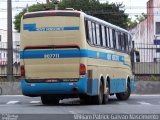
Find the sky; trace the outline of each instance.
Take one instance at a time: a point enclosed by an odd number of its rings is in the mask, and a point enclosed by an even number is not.
[[[125,6],[125,10],[126,8],[125,12],[129,14],[131,18],[132,17],[134,20],[134,15],[141,14],[142,12],[146,13],[146,5],[148,0],[100,0],[100,2],[105,2],[109,1],[107,2],[111,3],[113,2],[122,3],[122,1]],[[27,6],[27,3],[30,7],[30,5],[35,4],[38,2],[40,3],[44,3],[47,1],[45,0],[12,0],[12,17],[14,22],[14,16],[20,12],[21,10]],[[2,29],[6,30],[7,28],[7,0],[0,0],[0,29]]]

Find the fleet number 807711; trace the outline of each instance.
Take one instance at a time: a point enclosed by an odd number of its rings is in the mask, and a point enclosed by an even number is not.
[[[44,58],[59,58],[61,56],[58,54],[44,54]]]

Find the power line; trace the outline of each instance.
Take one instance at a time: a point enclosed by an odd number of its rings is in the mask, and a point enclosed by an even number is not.
[[[18,3],[29,2],[43,2],[45,1],[40,1],[34,0],[36,1],[12,1],[13,4],[14,2],[16,3],[20,2]],[[0,2],[4,3],[2,2],[7,2],[7,0],[3,1],[0,1]]]
[[[138,7],[134,6],[130,8],[125,8],[127,7],[123,8],[119,8],[122,9],[131,9],[129,10],[138,9],[145,9],[147,8]],[[26,7],[24,7],[12,7],[12,9],[22,9]],[[160,8],[160,7],[150,7],[148,8],[146,9],[159,8]],[[0,10],[6,10],[8,9],[2,8]]]

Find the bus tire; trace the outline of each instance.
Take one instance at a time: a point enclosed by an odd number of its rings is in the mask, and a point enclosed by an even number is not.
[[[109,85],[107,81],[106,84],[106,90],[107,88],[106,95],[104,92],[103,97],[102,105],[103,104],[104,104],[108,103],[109,99]]]
[[[97,96],[93,96],[92,103],[93,104],[100,104],[98,105],[102,104],[103,100],[104,90],[104,84],[103,86],[102,82],[100,82],[99,91],[99,92]]]
[[[45,105],[52,105],[59,104],[59,99],[55,97],[47,95],[42,95],[41,98],[42,103]]]
[[[2,95],[2,91],[3,93],[1,86],[0,88],[0,95]]]
[[[127,82],[127,88],[126,92],[120,93],[116,93],[116,96],[118,100],[127,100],[130,96],[131,92],[130,88],[130,84],[131,83]]]

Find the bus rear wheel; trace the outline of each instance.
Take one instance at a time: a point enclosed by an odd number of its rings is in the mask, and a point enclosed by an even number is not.
[[[52,105],[59,104],[59,99],[57,97],[48,95],[42,95],[41,98],[42,103],[45,105]]]
[[[106,93],[103,94],[103,99],[102,104],[106,104],[109,100],[109,85],[107,81],[106,86]]]
[[[100,83],[99,90],[99,94],[97,96],[93,96],[92,99],[92,104],[100,104],[98,105],[102,104],[104,95],[104,87],[101,81]]]
[[[131,93],[129,81],[127,84],[127,88],[126,92],[121,93],[117,93],[116,96],[118,100],[127,100],[130,96]]]
[[[103,103],[103,104],[107,102],[108,100],[108,96],[104,95],[104,84],[103,86],[102,82],[100,82],[99,91],[98,95],[94,96],[90,96],[88,95],[84,96],[80,96],[81,101],[84,101],[85,104],[90,104],[88,105],[92,104],[96,104],[99,105]]]

